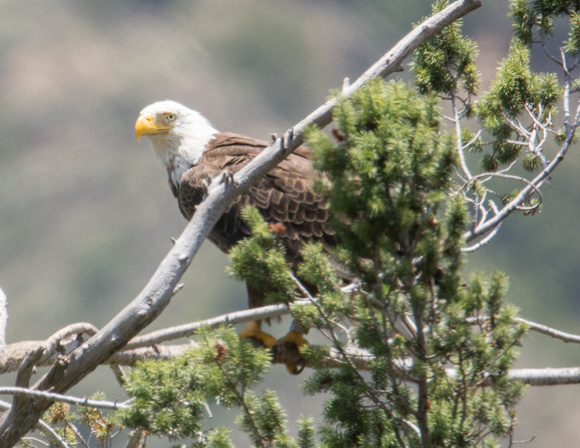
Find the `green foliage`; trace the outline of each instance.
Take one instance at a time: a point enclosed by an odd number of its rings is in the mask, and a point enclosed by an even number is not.
[[[578,10],[579,2],[564,0],[542,1],[512,0],[510,15],[514,23],[514,38],[511,43],[508,56],[502,61],[495,80],[490,89],[475,108],[475,112],[486,130],[495,138],[489,144],[493,151],[481,160],[482,168],[488,171],[496,171],[500,166],[510,164],[518,158],[524,148],[530,150],[522,160],[524,171],[534,171],[540,168],[541,162],[534,147],[538,143],[533,137],[539,129],[551,129],[553,119],[557,113],[557,102],[562,98],[563,90],[555,73],[535,73],[530,67],[530,49],[533,43],[541,43],[545,51],[549,52],[548,40],[556,34],[556,25],[562,26],[561,16],[568,18],[568,39],[562,42],[560,49],[562,53],[550,56],[556,62],[562,54],[564,65],[566,60],[572,61],[578,53],[580,46],[580,16]],[[559,145],[565,141],[565,130],[554,131],[554,141]]]
[[[70,406],[65,403],[61,403],[57,402],[47,411],[43,419],[52,426],[60,437],[68,443],[72,444],[77,442],[77,437],[71,423],[76,419],[76,414],[70,411]]]
[[[485,118],[484,124],[487,130],[498,136],[502,135],[500,123],[505,123],[503,116],[509,119],[515,118],[525,110],[526,106],[532,109],[540,106],[545,110],[545,114],[555,111],[556,103],[561,93],[561,89],[554,74],[536,74],[530,68],[530,51],[527,46],[520,41],[514,39],[511,44],[508,56],[501,64],[496,80],[485,97],[481,107],[478,111],[479,115]]]
[[[297,443],[300,448],[316,448],[314,422],[312,418],[302,416],[298,421],[299,429],[297,440]]]
[[[516,120],[532,111],[538,112],[538,119],[543,120],[556,115],[556,104],[561,94],[561,88],[556,77],[553,73],[541,74],[534,73],[530,68],[530,52],[526,45],[517,40],[513,39],[508,56],[502,63],[498,72],[497,77],[490,90],[483,98],[476,109],[477,114],[487,131],[496,138],[493,147],[493,153],[482,159],[482,166],[489,171],[495,171],[499,165],[506,165],[517,159],[525,145],[517,143],[511,144],[507,140],[514,139],[516,132],[510,120]],[[528,170],[536,169],[538,165],[529,163],[536,155],[528,154],[532,159],[528,158],[524,159],[524,167]]]
[[[508,56],[502,63],[498,71],[497,77],[490,89],[476,108],[476,112],[486,130],[497,139],[492,144],[493,152],[482,159],[482,167],[488,171],[496,171],[499,165],[507,165],[517,159],[525,145],[518,133],[518,126],[525,127],[519,120],[528,117],[530,113],[534,113],[539,121],[551,120],[556,114],[556,104],[562,92],[556,76],[552,73],[535,74],[530,68],[530,51],[524,44],[517,40],[513,39]],[[535,170],[540,165],[536,154],[528,153],[523,162],[525,169],[529,171]]]
[[[226,428],[222,427],[217,428],[212,430],[207,434],[205,444],[203,443],[197,444],[200,448],[204,446],[204,445],[209,448],[234,448],[234,446],[229,435],[230,435],[230,430]]]
[[[246,207],[242,212],[243,219],[250,228],[252,233],[250,237],[243,240],[231,250],[229,255],[230,263],[228,270],[235,278],[245,281],[251,286],[266,292],[266,298],[270,303],[285,302],[290,302],[297,297],[294,283],[285,264],[285,248],[275,234],[271,231],[256,207]]]
[[[396,254],[413,252],[417,236],[431,230],[430,219],[435,217],[445,198],[441,192],[448,188],[455,158],[449,138],[437,136],[439,117],[436,98],[432,97],[421,99],[401,83],[386,84],[375,82],[360,91],[350,100],[341,99],[335,110],[335,121],[344,139],[332,146],[323,133],[315,129],[309,131],[307,137],[316,156],[315,167],[327,174],[331,181],[322,192],[329,199],[329,206],[335,218],[331,223],[341,238],[340,250],[347,258],[349,268],[361,272],[365,281],[373,282],[377,270],[394,269],[395,277],[403,275],[408,268],[406,261],[396,262]],[[385,253],[379,253],[376,249],[386,247]]]
[[[341,241],[338,251],[347,262],[349,269],[363,281],[360,290],[343,299],[354,311],[349,314],[345,305],[340,311],[353,322],[352,331],[358,346],[375,356],[368,365],[369,375],[362,375],[355,362],[336,339],[335,345],[345,358],[338,368],[320,368],[306,381],[306,393],[331,393],[324,410],[326,424],[320,429],[324,446],[417,446],[422,438],[428,437],[432,446],[473,446],[481,443],[487,434],[506,435],[511,429],[510,409],[521,394],[521,386],[506,379],[507,369],[515,358],[515,349],[525,330],[514,323],[514,311],[502,305],[505,282],[499,274],[491,277],[489,288],[476,279],[470,286],[463,286],[459,273],[462,263],[462,237],[469,219],[462,196],[446,196],[455,162],[452,140],[439,131],[439,116],[433,96],[422,97],[401,83],[374,83],[348,100],[340,100],[335,110],[335,120],[341,140],[333,144],[323,132],[311,128],[308,134],[309,142],[317,157],[315,166],[327,176],[325,194],[335,220],[333,224]],[[474,332],[468,317],[482,315],[493,316]],[[317,310],[323,315],[335,313],[337,308],[325,311],[326,296],[321,296]],[[405,379],[425,386],[418,395]],[[311,348],[304,353],[318,360],[324,355]],[[428,402],[429,411],[423,421],[417,416]],[[403,322],[411,316],[416,326],[406,327]],[[420,428],[420,435],[409,428]],[[489,388],[480,387],[489,380]]]
[[[415,54],[415,59],[412,64],[416,85],[421,93],[434,92],[447,95],[456,93],[461,86],[469,95],[476,95],[479,84],[480,75],[475,64],[475,60],[478,52],[476,43],[462,35],[462,20],[457,20],[420,47]],[[448,6],[448,2],[440,0],[433,4],[433,13],[437,12]],[[457,85],[460,80],[462,85]]]
[[[203,385],[201,369],[191,354],[165,362],[150,360],[144,361],[136,368],[131,370],[126,381],[125,390],[133,400],[129,409],[118,411],[117,416],[118,421],[125,426],[145,429],[153,435],[166,435],[174,439],[194,436],[201,430],[200,421],[205,410],[205,394]]]
[[[539,1],[519,0],[512,0],[510,5],[511,7],[510,15],[514,23],[514,34],[520,41],[528,45],[532,44],[534,37],[534,31],[543,40],[554,35],[555,24],[555,20],[561,17],[568,17],[570,29],[568,36],[568,40],[564,42],[563,50],[574,55],[577,54],[580,40],[578,16],[578,11],[580,8],[580,3],[576,0],[543,0]]]
[[[98,446],[103,447],[111,446],[113,436],[122,429],[115,420],[111,418],[98,408],[79,406],[76,412],[71,410],[69,405],[65,403],[57,402],[47,411],[43,419],[50,424],[57,434],[66,442],[71,445],[86,445],[86,441],[77,428],[79,424],[87,427],[90,436],[97,441]],[[104,393],[98,392],[89,397],[90,400],[104,400]]]
[[[233,446],[227,429],[219,427],[204,433],[202,426],[207,400],[212,399],[226,408],[237,408],[241,410],[238,422],[242,430],[248,433],[254,445],[259,447],[274,446],[282,448],[296,448],[307,447],[312,440],[312,427],[306,420],[301,426],[301,441],[298,445],[287,433],[285,412],[281,407],[274,392],[266,391],[258,396],[250,389],[258,384],[270,365],[270,353],[264,349],[255,349],[249,341],[239,339],[235,331],[230,328],[221,328],[213,332],[203,328],[198,335],[198,347],[183,355],[169,361],[143,361],[127,377],[125,389],[133,399],[130,409],[117,411],[115,418],[121,425],[148,430],[149,434],[169,436],[174,439],[193,437],[199,438],[196,447],[224,448]]]

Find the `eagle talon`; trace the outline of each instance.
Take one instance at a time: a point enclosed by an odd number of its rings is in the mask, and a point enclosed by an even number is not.
[[[306,360],[305,359],[300,352],[300,348],[309,344],[302,332],[290,331],[287,335],[277,341],[276,344],[272,347],[273,359],[273,363],[281,363],[285,364],[287,369],[290,374],[300,374],[304,369]]]
[[[229,171],[223,174],[222,182],[226,185],[229,186],[234,184],[234,178],[235,174]]]
[[[247,323],[243,330],[239,334],[240,339],[250,339],[255,347],[266,347],[264,348],[272,349],[276,343],[276,339],[271,335],[262,331],[260,322],[252,321]]]

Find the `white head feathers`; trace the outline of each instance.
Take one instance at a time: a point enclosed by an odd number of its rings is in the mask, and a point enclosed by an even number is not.
[[[166,166],[171,182],[177,187],[183,173],[199,162],[208,143],[218,131],[201,114],[174,101],[166,100],[149,105],[141,111],[135,126],[137,138],[144,136],[148,137],[158,158]]]

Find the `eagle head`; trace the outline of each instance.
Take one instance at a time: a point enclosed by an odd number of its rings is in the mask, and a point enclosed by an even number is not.
[[[136,136],[139,142],[142,136],[147,136],[157,156],[167,169],[170,181],[174,186],[178,187],[182,174],[190,168],[199,162],[208,143],[218,131],[198,112],[190,109],[174,101],[167,100],[151,104],[141,111],[135,125]]]

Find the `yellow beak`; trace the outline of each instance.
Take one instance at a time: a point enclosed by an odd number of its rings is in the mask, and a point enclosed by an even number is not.
[[[159,134],[171,129],[171,126],[166,126],[162,125],[156,121],[154,116],[150,114],[146,114],[144,115],[140,115],[136,122],[135,127],[136,137],[139,142],[141,137],[142,136],[154,134]]]

